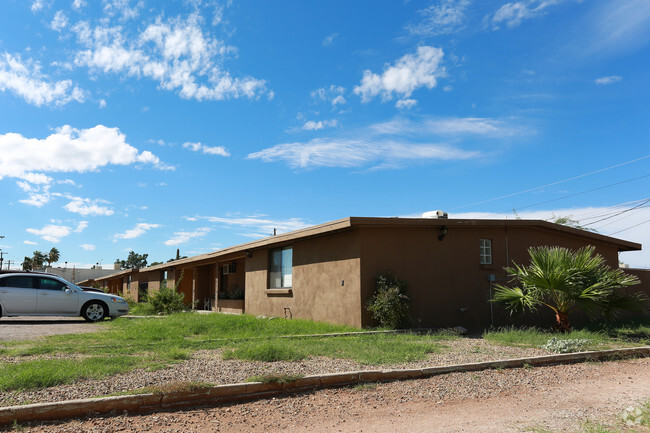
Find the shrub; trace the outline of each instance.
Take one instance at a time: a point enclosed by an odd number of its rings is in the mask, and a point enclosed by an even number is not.
[[[190,308],[184,304],[184,294],[179,292],[178,289],[183,277],[183,273],[181,273],[180,277],[173,288],[168,288],[166,284],[162,284],[160,290],[156,293],[149,295],[148,302],[151,306],[152,311],[158,313],[170,314],[172,313],[185,311]]]
[[[376,288],[375,292],[369,300],[366,307],[372,318],[378,322],[381,327],[395,329],[405,325],[410,315],[410,299],[406,293],[406,282],[399,280],[393,273],[384,273],[376,277]]]
[[[585,339],[559,339],[555,337],[549,339],[545,345],[540,346],[540,348],[556,353],[560,354],[565,353],[570,353],[584,351],[591,340]]]

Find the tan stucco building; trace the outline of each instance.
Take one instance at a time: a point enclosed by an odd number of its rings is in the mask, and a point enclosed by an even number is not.
[[[163,281],[172,286],[183,275],[179,288],[185,295],[186,302],[194,304],[196,308],[225,312],[298,318],[363,327],[373,325],[364,305],[374,290],[376,275],[390,271],[407,283],[413,309],[413,327],[442,327],[459,325],[472,329],[511,323],[498,305],[488,302],[493,284],[506,282],[504,267],[514,262],[528,264],[528,247],[543,245],[577,248],[592,244],[611,267],[618,267],[618,252],[641,250],[640,244],[538,220],[510,220],[378,218],[351,217],[223,249],[215,252],[97,279],[94,283],[138,300],[138,293],[156,291]]]

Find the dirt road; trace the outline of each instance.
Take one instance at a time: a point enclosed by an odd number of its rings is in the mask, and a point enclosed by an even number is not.
[[[351,433],[368,432],[446,432],[530,432],[535,427],[566,431],[570,430],[586,419],[616,420],[625,408],[650,399],[650,358],[616,362],[590,363],[536,368],[457,373],[425,379],[334,390],[323,390],[296,396],[229,406],[137,416],[124,415],[29,427],[22,432],[137,432],[141,431],[164,432],[302,432],[306,433],[331,432]],[[641,427],[637,431],[650,431]]]
[[[11,317],[3,316],[0,320],[0,341],[5,340],[19,340],[34,339],[46,336],[63,334],[84,333],[96,332],[105,329],[100,324],[87,323],[82,317],[69,317],[47,316],[31,317],[27,316],[21,317]]]

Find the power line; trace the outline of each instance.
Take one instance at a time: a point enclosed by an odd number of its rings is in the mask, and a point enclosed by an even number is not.
[[[610,236],[615,234],[623,232],[630,229],[647,223],[650,222],[650,219],[645,221],[634,225],[618,231],[611,233],[610,232]]]
[[[551,183],[537,187],[514,193],[509,194],[486,200],[472,203],[452,208],[449,210],[454,210],[476,205],[478,205],[515,196],[534,191],[551,186],[557,185],[563,183],[609,170],[646,159],[650,158],[650,154],[639,158],[621,163],[598,170],[576,176]]]
[[[615,214],[600,219],[583,225],[588,226],[605,220],[610,219],[622,214],[633,210],[642,207],[649,202],[650,202],[650,199],[647,199],[647,200],[633,207],[626,209]]]

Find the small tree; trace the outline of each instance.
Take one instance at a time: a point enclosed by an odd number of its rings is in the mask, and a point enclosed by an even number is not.
[[[376,277],[376,288],[375,292],[369,300],[366,307],[372,318],[378,322],[383,327],[395,329],[405,325],[410,314],[410,299],[406,294],[406,282],[399,280],[393,273],[384,273]]]
[[[47,260],[48,256],[45,254],[39,251],[34,251],[33,253],[32,262],[32,266],[33,270],[41,270],[44,268],[44,264]]]
[[[556,329],[562,332],[568,332],[571,328],[569,314],[580,307],[592,318],[602,317],[609,320],[621,310],[642,311],[645,304],[645,296],[641,293],[627,295],[619,293],[617,289],[638,284],[638,278],[628,274],[619,269],[613,269],[606,265],[602,255],[594,255],[595,247],[589,246],[575,251],[559,247],[533,247],[528,250],[531,260],[528,266],[515,265],[505,268],[515,285],[511,287],[496,285],[493,301],[502,302],[511,313],[520,313],[526,311],[533,311],[542,306],[549,308],[555,313]]]
[[[25,256],[24,260],[22,263],[22,267],[24,271],[29,271],[33,270],[33,261],[31,257],[29,257]]]

